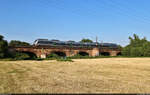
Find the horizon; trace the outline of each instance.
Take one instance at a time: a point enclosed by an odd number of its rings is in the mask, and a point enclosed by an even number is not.
[[[49,39],[56,39],[64,41],[70,40],[77,41],[77,42],[84,38],[90,39],[94,41],[96,40],[96,35],[98,38],[98,42],[109,43],[114,43],[122,46],[126,46],[129,42],[128,36],[133,36],[133,34],[137,34],[141,38],[146,37],[150,41],[150,32],[149,34],[150,28],[149,26],[150,22],[150,15],[149,11],[150,9],[149,5],[150,1],[148,0],[110,0],[0,0],[0,14],[1,12],[0,19],[0,35],[3,35],[5,39],[9,42],[11,40],[17,40],[24,41],[29,43],[33,43],[36,39],[40,38]]]

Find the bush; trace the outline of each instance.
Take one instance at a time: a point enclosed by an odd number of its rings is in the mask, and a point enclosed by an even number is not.
[[[62,61],[67,62],[65,61],[73,62],[71,58],[64,57],[66,58],[58,58],[57,61]]]
[[[5,58],[1,59],[1,61],[16,61],[16,59],[12,58]]]
[[[59,56],[57,54],[53,53],[50,54],[46,57],[49,58],[59,58]]]
[[[73,59],[80,58],[91,58],[91,57],[87,55],[88,56],[83,56],[79,54],[77,54],[71,57],[68,58],[75,58]]]
[[[45,59],[39,58],[34,59],[37,61],[43,61]]]
[[[30,56],[28,54],[24,53],[16,52],[14,56],[14,59],[19,60],[25,60],[30,59]]]

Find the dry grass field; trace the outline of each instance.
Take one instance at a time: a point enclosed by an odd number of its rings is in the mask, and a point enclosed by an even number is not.
[[[150,93],[150,58],[102,58],[98,59],[74,59],[74,62],[58,62],[54,60],[44,61],[0,61],[0,93]]]

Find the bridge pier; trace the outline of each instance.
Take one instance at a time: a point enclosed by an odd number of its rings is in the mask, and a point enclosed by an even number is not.
[[[38,58],[46,58],[47,55],[43,53],[35,52],[37,53],[35,53]]]
[[[111,51],[110,54],[110,56],[117,56],[117,52],[115,51]]]
[[[95,47],[97,48],[93,48],[91,55],[91,56],[96,57],[94,56],[99,56],[99,48]]]
[[[69,57],[73,56],[77,54],[75,51],[71,50],[65,52],[67,57]]]
[[[41,53],[40,58],[46,58],[47,57],[46,54],[42,54]]]

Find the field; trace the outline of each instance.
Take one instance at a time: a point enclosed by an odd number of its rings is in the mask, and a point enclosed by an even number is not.
[[[0,61],[0,93],[150,93],[150,58],[100,58],[98,59],[76,59],[72,60],[75,62],[58,62],[54,60],[44,61]]]

